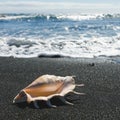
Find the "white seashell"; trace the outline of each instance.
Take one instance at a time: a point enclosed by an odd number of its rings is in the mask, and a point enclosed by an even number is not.
[[[39,108],[38,103],[37,105],[37,100],[42,100],[46,101],[47,105],[50,107],[56,107],[56,106],[51,104],[50,100],[51,98],[56,96],[60,98],[61,102],[62,101],[66,104],[68,104],[73,105],[73,104],[65,100],[64,96],[67,94],[71,92],[76,94],[80,94],[81,95],[85,93],[79,93],[74,91],[75,87],[78,86],[84,86],[84,84],[78,84],[80,85],[75,84],[74,76],[68,76],[64,77],[52,75],[42,75],[25,88],[21,90],[15,98],[14,97],[13,103],[18,103],[27,101],[28,103],[33,102],[35,107],[38,108]]]

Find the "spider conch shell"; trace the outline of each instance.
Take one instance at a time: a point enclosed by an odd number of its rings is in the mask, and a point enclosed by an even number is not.
[[[74,91],[75,87],[78,86],[84,86],[84,84],[75,84],[74,76],[68,76],[64,77],[52,75],[42,75],[25,88],[21,90],[15,98],[14,97],[13,103],[18,103],[27,101],[27,103],[33,102],[33,103],[36,108],[40,108],[39,107],[37,103],[37,100],[42,100],[46,101],[47,105],[50,107],[56,107],[56,106],[51,104],[50,100],[51,98],[56,96],[60,98],[60,100],[64,102],[66,104],[68,104],[73,105],[73,104],[65,100],[64,96],[69,93],[71,92],[77,94],[85,94],[83,93],[79,93]]]

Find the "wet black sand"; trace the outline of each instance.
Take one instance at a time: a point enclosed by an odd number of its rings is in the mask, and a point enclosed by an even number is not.
[[[104,60],[86,59],[80,59],[58,58],[37,58],[27,59],[3,58],[1,56],[0,61],[0,120],[120,120],[120,64],[119,64]],[[74,106],[65,105],[61,103],[58,99],[53,99],[52,102],[59,106],[56,108],[48,108],[43,101],[39,103],[41,109],[34,109],[33,104],[27,105],[28,104],[12,105],[12,101],[15,96],[19,91],[30,83],[35,79],[42,74],[52,74],[65,76],[68,75],[76,75],[76,83],[84,83],[86,87],[76,88],[76,91],[83,92],[87,94],[85,96],[81,96],[70,94],[65,98],[70,102],[74,103]]]

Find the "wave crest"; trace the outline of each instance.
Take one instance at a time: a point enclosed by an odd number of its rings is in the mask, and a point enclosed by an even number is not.
[[[36,14],[38,15],[34,14],[36,15],[28,14],[1,14],[0,16],[0,20],[34,20],[32,19],[36,20],[40,19],[38,20],[66,20],[79,21],[84,20],[99,19],[107,19],[120,18],[120,14],[86,14],[70,15],[50,15]]]

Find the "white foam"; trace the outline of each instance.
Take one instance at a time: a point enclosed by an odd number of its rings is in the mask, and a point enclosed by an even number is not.
[[[69,15],[71,14],[66,15],[62,14],[63,15],[49,15],[35,14],[28,14],[18,15],[20,14],[16,15],[11,15],[13,14],[9,15],[0,15],[0,20],[13,20],[18,19],[29,18],[33,18],[38,17],[36,18],[41,17],[42,19],[42,17],[47,19],[48,20],[51,18],[55,18],[59,20],[65,19],[72,20],[76,21],[87,20],[93,19],[100,18],[104,17],[106,15],[100,14],[79,14]]]
[[[2,30],[1,29],[0,44],[0,56],[4,56],[25,57],[36,57],[43,54],[49,55],[55,55],[55,54],[63,56],[78,57],[92,57],[104,55],[107,56],[120,55],[120,28],[119,24],[109,24],[109,20],[107,24],[103,24],[102,22],[100,26],[96,24],[89,24],[89,21],[88,23],[82,26],[81,25],[81,20],[87,20],[99,18],[110,17],[120,17],[120,15],[116,15],[111,16],[111,15],[96,14],[92,15],[92,14],[88,15],[84,14],[78,14],[74,15],[55,15],[57,16],[48,15],[44,16],[40,15],[14,15],[0,16],[0,19],[7,20],[15,19],[36,17],[36,16],[45,18],[48,20],[56,18],[59,20],[65,19],[66,20],[80,21],[78,24],[78,22],[74,22],[74,24],[69,23],[69,21],[67,21],[67,24],[60,25],[60,29],[55,28],[51,28],[54,30],[49,31],[46,27],[40,31],[38,28],[39,26],[37,27],[38,31],[36,29],[36,31],[31,28],[29,32],[29,27],[25,32],[24,30],[24,26],[22,26],[23,28],[20,32],[22,32],[20,34],[16,35],[10,31],[10,34],[8,34],[7,30],[10,30],[6,28],[6,31]],[[47,35],[42,32],[48,33],[48,37]],[[56,21],[54,21],[54,22],[56,27]],[[112,37],[111,33],[115,35]],[[31,33],[34,32],[33,36]],[[101,34],[102,29],[103,33]],[[83,32],[82,30],[78,29],[83,29]],[[109,30],[111,30],[110,32],[109,34]],[[14,36],[19,36],[17,37]]]
[[[47,15],[37,14],[18,14],[14,15],[10,14],[9,15],[5,14],[6,15],[0,15],[0,20],[13,20],[17,19],[30,18],[30,19],[27,20],[30,21],[31,18],[40,18],[43,19],[41,18],[45,19],[46,17],[46,20],[50,20],[52,17],[52,19],[65,20],[63,19],[67,20],[65,19],[76,21],[87,20],[96,19],[111,18],[120,18],[120,14],[66,14],[68,15],[64,14],[55,15],[51,15],[47,14],[49,15],[45,14]]]
[[[6,15],[4,16],[0,16],[0,20],[12,20],[25,18],[29,18],[31,16],[27,15],[15,15],[17,16],[13,15]]]
[[[30,39],[27,40],[27,44],[26,41],[26,39],[20,38],[19,39],[14,37],[15,38],[9,38],[5,37],[0,38],[0,56],[5,56],[24,57],[37,57],[42,54],[48,54],[55,55],[56,54],[64,56],[77,57],[95,57],[103,55],[107,56],[120,55],[120,39],[117,39],[120,37],[116,36],[118,37],[98,37],[100,38],[94,37],[89,39],[84,37],[83,38],[81,36],[80,40],[74,41],[73,39],[57,40],[57,41],[53,38],[52,40]],[[81,39],[81,37],[82,38],[82,42]]]
[[[61,15],[56,18],[61,19],[68,19],[76,21],[85,20],[96,19],[98,17],[103,17],[103,15],[101,14],[96,14],[92,15],[94,14],[89,15],[85,14],[78,14],[76,15]]]

